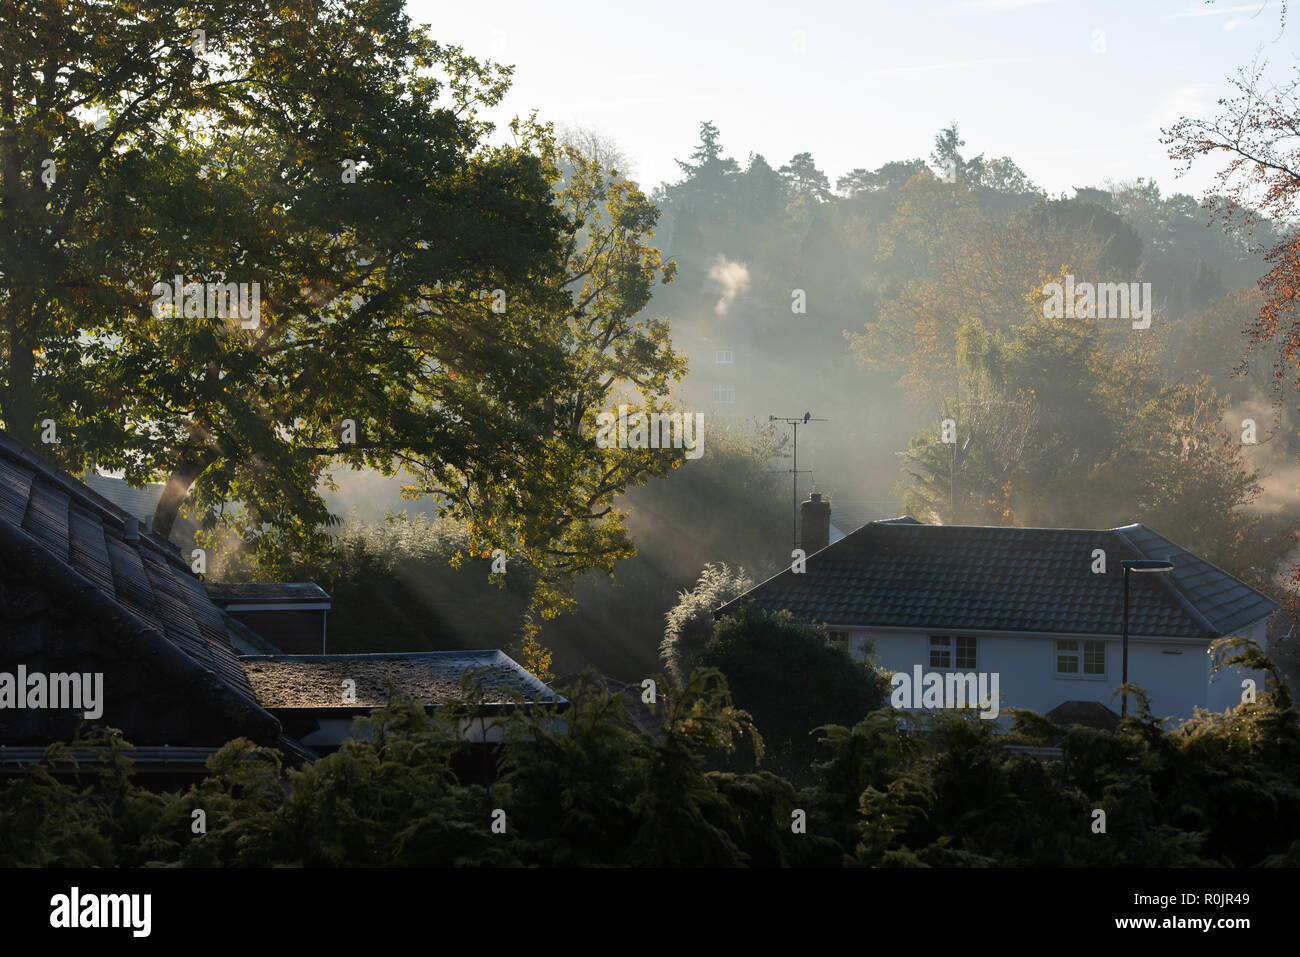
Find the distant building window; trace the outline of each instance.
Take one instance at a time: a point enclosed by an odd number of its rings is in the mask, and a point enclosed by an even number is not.
[[[930,667],[946,669],[975,669],[977,660],[977,641],[975,637],[967,636],[952,637],[948,636],[930,636]]]
[[[730,385],[722,386],[714,385],[712,391],[714,403],[734,403],[736,392],[735,387]]]
[[[951,668],[951,639],[946,636],[930,636],[930,648],[929,663],[931,668]]]
[[[848,645],[848,632],[844,631],[830,631],[828,634],[828,643],[833,646],[847,649]]]
[[[1105,641],[1058,640],[1057,644],[1056,661],[1056,674],[1104,676],[1106,671]]]
[[[734,364],[734,351],[729,349],[719,349],[715,351],[715,360],[716,364]]]

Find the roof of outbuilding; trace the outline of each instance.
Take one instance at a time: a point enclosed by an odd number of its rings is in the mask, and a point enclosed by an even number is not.
[[[1061,726],[1081,725],[1101,730],[1111,730],[1117,727],[1121,720],[1120,716],[1100,702],[1093,701],[1067,700],[1047,713],[1046,717]]]
[[[500,650],[310,656],[245,656],[240,660],[262,705],[269,709],[377,708],[389,703],[389,681],[400,695],[427,706],[438,705],[460,696],[462,675],[468,674],[483,688],[483,705],[563,703],[564,699]],[[343,702],[344,680],[355,681],[354,701]]]
[[[1132,575],[1130,595],[1130,635],[1215,639],[1268,616],[1279,608],[1275,601],[1140,523],[1107,530],[927,525],[905,516],[871,523],[808,558],[805,573],[782,572],[716,611],[720,617],[750,600],[767,609],[789,609],[797,619],[843,625],[1060,634],[1120,635],[1122,616],[1122,559],[1167,559],[1175,565],[1173,573]],[[1093,573],[1094,549],[1105,550],[1106,573]]]
[[[96,670],[104,672],[105,722],[120,727],[139,744],[223,742],[242,735],[267,745],[280,738],[280,723],[260,707],[226,632],[228,617],[210,601],[188,565],[165,539],[145,532],[128,539],[128,514],[6,433],[0,432],[0,635],[0,663],[24,662],[30,671]],[[59,734],[71,716],[15,711],[4,716],[2,737],[14,742]]]
[[[292,605],[302,603],[331,603],[330,595],[313,582],[210,582],[203,586],[213,602],[221,606],[245,602],[256,602],[260,604],[279,604]]]

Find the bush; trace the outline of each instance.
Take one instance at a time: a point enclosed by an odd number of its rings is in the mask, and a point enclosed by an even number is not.
[[[809,767],[814,753],[813,730],[827,724],[852,725],[888,701],[888,681],[871,667],[854,661],[845,649],[829,645],[823,630],[795,622],[788,612],[770,612],[747,603],[738,616],[728,616],[717,623],[713,638],[697,657],[701,666],[718,668],[726,677],[736,705],[750,713],[768,745],[769,755],[786,774],[796,775]]]
[[[724,604],[750,590],[755,584],[742,567],[733,572],[725,563],[717,565],[710,563],[705,565],[694,588],[679,593],[679,602],[666,614],[667,623],[660,648],[661,656],[670,673],[679,683],[683,683],[695,666],[698,655],[713,637],[715,624],[713,613]]]
[[[501,754],[504,775],[492,786],[463,783],[453,772],[453,757],[464,747],[457,730],[474,693],[432,715],[408,702],[377,710],[339,751],[301,770],[284,771],[275,752],[239,739],[209,758],[207,779],[183,792],[155,792],[134,783],[128,745],[110,730],[48,749],[47,759],[0,787],[0,866],[285,865],[326,866],[784,866],[842,864],[882,866],[1296,866],[1300,861],[1300,725],[1292,699],[1276,681],[1254,701],[1224,714],[1203,713],[1170,733],[1151,715],[1145,695],[1117,731],[1060,728],[1033,712],[1017,712],[1017,732],[1009,738],[973,715],[947,711],[908,719],[915,729],[901,729],[899,712],[876,709],[851,725],[826,727],[813,785],[801,791],[770,768],[722,768],[748,741],[765,761],[763,743],[719,670],[701,669],[650,705],[587,674],[565,692],[573,706],[562,712],[520,709],[510,717]],[[831,649],[785,617],[751,610],[720,625],[708,654],[728,659],[758,708],[770,705],[768,725],[780,729],[782,698],[807,696],[797,676],[824,668],[845,709],[856,687]],[[73,779],[56,779],[51,772],[92,750],[106,760]],[[1006,749],[1007,742],[1059,746],[1061,759],[1042,760]],[[1259,650],[1247,648],[1226,661],[1273,672]],[[806,834],[792,831],[792,810],[806,810]],[[193,834],[191,813],[205,810],[207,833]],[[495,809],[507,813],[505,834],[490,829]],[[817,719],[792,708],[789,728]],[[1107,812],[1105,833],[1093,829],[1097,808]],[[786,663],[784,686],[771,662]]]

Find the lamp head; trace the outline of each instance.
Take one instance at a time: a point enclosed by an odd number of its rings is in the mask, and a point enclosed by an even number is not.
[[[1175,566],[1170,562],[1163,560],[1123,560],[1120,565],[1127,571],[1146,573],[1166,573],[1172,571]]]

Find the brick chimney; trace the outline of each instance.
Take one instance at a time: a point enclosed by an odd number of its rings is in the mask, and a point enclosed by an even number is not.
[[[801,531],[800,546],[809,556],[829,545],[831,507],[829,502],[822,501],[821,493],[812,492],[809,499],[801,504],[800,512],[801,522]]]

